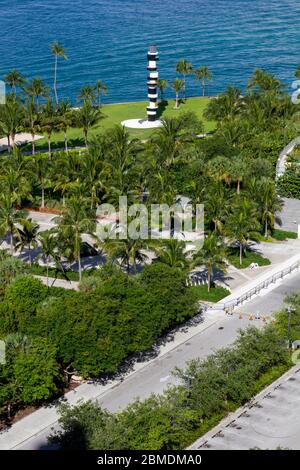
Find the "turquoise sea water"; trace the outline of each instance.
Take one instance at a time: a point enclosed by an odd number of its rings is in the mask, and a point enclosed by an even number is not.
[[[0,77],[13,66],[29,77],[40,76],[51,85],[53,72],[53,60],[48,45],[55,40],[62,42],[68,51],[69,60],[59,64],[59,93],[75,102],[81,85],[92,83],[100,78],[108,85],[109,92],[105,102],[120,102],[146,99],[146,56],[148,45],[156,42],[160,55],[159,65],[161,77],[171,80],[175,78],[175,64],[182,56],[197,66],[203,63],[212,69],[215,78],[209,89],[210,94],[217,93],[230,83],[244,88],[253,68],[262,67],[276,74],[289,86],[293,80],[293,71],[300,62],[300,0],[152,0],[148,2],[141,0],[0,0]],[[199,85],[190,77],[188,87],[188,95],[196,95],[200,93]]]

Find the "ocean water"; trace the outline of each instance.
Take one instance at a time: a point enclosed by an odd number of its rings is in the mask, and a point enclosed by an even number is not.
[[[59,62],[59,95],[71,99],[75,104],[81,85],[92,84],[99,78],[109,86],[105,102],[120,102],[144,100],[147,96],[146,80],[147,52],[148,46],[153,43],[157,44],[160,56],[159,69],[161,77],[172,81],[176,75],[175,69],[178,59],[185,58],[197,66],[204,64],[211,68],[214,78],[208,90],[210,94],[215,94],[225,88],[228,83],[244,88],[254,68],[262,67],[280,77],[290,88],[295,68],[300,62],[300,0],[294,0],[115,0],[0,0],[0,78],[11,68],[16,68],[29,77],[40,76],[51,86],[53,73],[53,59],[49,47],[51,42],[58,40],[66,47],[69,58],[68,62]],[[188,79],[187,94],[195,97],[201,93],[200,87],[192,77]],[[167,96],[173,96],[170,89]]]

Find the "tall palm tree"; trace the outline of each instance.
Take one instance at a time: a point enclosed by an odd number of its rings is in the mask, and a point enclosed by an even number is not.
[[[212,221],[214,228],[214,232],[217,234],[223,234],[224,228],[224,224],[229,211],[230,205],[230,197],[223,184],[219,183],[217,185],[213,185],[210,190],[206,196],[205,201],[205,215],[207,222],[211,223]]]
[[[268,239],[269,233],[269,228],[273,228],[276,221],[281,226],[281,220],[278,214],[283,208],[283,202],[280,198],[277,193],[275,184],[273,180],[269,178],[262,178],[259,183],[258,191],[255,198],[258,203],[259,208],[259,212],[261,216],[261,221],[264,228],[264,233],[265,239]]]
[[[46,265],[47,287],[49,282],[49,265],[52,259],[56,264],[60,263],[59,258],[55,234],[50,230],[41,232],[38,236],[38,240],[41,246],[41,252],[37,258],[42,258]]]
[[[252,202],[245,198],[241,199],[239,197],[233,207],[232,212],[228,218],[225,227],[227,236],[229,237],[230,241],[238,244],[239,250],[240,265],[242,265],[243,259],[243,252],[247,246],[249,240],[259,240],[259,235],[260,225],[258,219],[257,210]]]
[[[202,265],[207,269],[208,277],[208,292],[210,291],[213,280],[214,273],[214,269],[217,268],[224,272],[225,272],[225,260],[224,262],[226,252],[225,247],[223,240],[214,233],[210,233],[209,235],[205,237],[203,246],[194,256],[193,262],[192,264],[194,267]]]
[[[96,90],[97,94],[98,106],[100,109],[102,106],[102,99],[101,101],[102,94],[105,95],[107,94],[107,86],[100,80],[98,80],[96,84]]]
[[[40,128],[41,120],[41,116],[37,109],[35,103],[32,99],[28,99],[26,103],[26,105],[24,109],[23,124],[22,125],[24,130],[28,131],[31,135],[32,141],[32,155],[36,154],[35,153],[35,137],[38,132],[39,132]]]
[[[186,77],[187,75],[191,75],[193,72],[193,67],[192,63],[189,62],[184,59],[180,59],[176,66],[176,71],[181,74],[182,74],[183,78],[183,85],[184,99],[186,99]]]
[[[84,104],[88,103],[91,105],[93,104],[96,98],[96,90],[94,86],[90,85],[84,85],[83,87],[82,85],[80,92],[78,96],[78,101],[82,101]]]
[[[4,77],[4,82],[9,86],[10,86],[15,97],[16,97],[17,93],[17,87],[23,88],[26,82],[26,80],[24,76],[18,71],[15,69],[11,69]]]
[[[83,233],[91,233],[95,227],[95,217],[89,206],[89,202],[87,199],[80,197],[71,197],[68,201],[62,216],[56,220],[58,224],[58,231],[62,233],[62,235],[67,234],[68,238],[71,234],[73,241],[73,254],[78,264],[79,278],[80,282],[82,279],[81,252],[82,237]]]
[[[248,170],[248,166],[244,156],[239,154],[239,155],[233,157],[231,161],[231,167],[230,169],[231,179],[235,180],[237,185],[237,192],[238,196],[240,194],[241,184],[246,176]]]
[[[25,223],[26,216],[26,212],[16,209],[13,199],[9,193],[0,193],[0,233],[2,237],[8,234],[10,242],[10,252],[12,256],[14,252],[14,236],[20,240],[20,232],[19,225]]]
[[[164,79],[158,79],[157,84],[160,91],[160,99],[162,103],[164,100],[164,92],[165,90],[168,86],[168,81]]]
[[[184,84],[182,80],[178,78],[177,78],[173,81],[172,86],[172,87],[175,92],[175,97],[176,95],[175,102],[175,109],[178,109],[179,107],[179,96],[181,91],[182,91]]]
[[[56,107],[58,107],[59,103],[57,91],[57,79],[58,59],[60,57],[64,59],[64,60],[68,60],[65,49],[63,47],[59,42],[55,41],[50,47],[51,47],[51,51],[53,54],[55,58],[54,73],[54,83],[53,87],[55,96]]]
[[[59,129],[59,118],[54,106],[53,105],[52,100],[48,99],[46,103],[43,107],[42,109],[41,122],[41,129],[47,134],[48,146],[48,150],[49,160],[51,157],[51,142],[52,134]]]
[[[22,229],[19,229],[18,233],[18,237],[15,245],[16,249],[25,250],[23,249],[28,248],[28,260],[31,267],[32,264],[31,248],[37,248],[38,245],[37,240],[37,236],[39,228],[39,225],[30,218],[27,218],[23,223]]]
[[[195,70],[195,78],[196,80],[201,82],[202,90],[202,95],[204,98],[205,94],[205,91],[207,82],[212,80],[213,76],[212,73],[208,67],[203,65],[199,69]]]
[[[65,151],[68,152],[68,131],[71,127],[75,127],[76,123],[76,112],[71,108],[71,104],[69,102],[62,100],[59,105],[58,112],[58,128],[63,131],[64,135]]]
[[[49,96],[49,87],[44,83],[42,79],[38,77],[35,77],[24,88],[24,92],[31,98],[35,101],[37,107],[39,106],[39,102],[40,98],[45,98],[46,100]]]
[[[30,168],[33,178],[36,178],[37,182],[41,189],[41,208],[45,208],[45,191],[48,182],[49,187],[50,168],[49,161],[44,154],[37,154],[30,162]]]
[[[86,147],[88,147],[88,133],[90,129],[97,125],[100,120],[104,117],[99,109],[94,109],[90,101],[86,101],[82,107],[78,110],[76,116],[76,120],[78,127],[83,129],[84,138]]]

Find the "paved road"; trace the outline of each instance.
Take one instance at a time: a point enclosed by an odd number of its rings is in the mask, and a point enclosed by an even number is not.
[[[170,384],[175,382],[170,373],[176,366],[183,367],[188,360],[199,357],[205,357],[214,350],[224,347],[232,343],[236,337],[239,328],[244,327],[250,324],[259,325],[263,324],[262,320],[249,321],[249,313],[271,314],[282,307],[284,298],[289,293],[299,291],[300,283],[300,273],[296,272],[282,281],[275,288],[262,291],[260,295],[245,305],[232,316],[219,315],[216,323],[210,325],[184,343],[151,362],[140,370],[117,384],[114,388],[99,395],[99,400],[102,405],[111,411],[115,411],[125,406],[137,397],[145,398],[152,393],[160,393]],[[21,449],[40,449],[45,447],[50,428],[28,440],[17,448]],[[243,319],[239,320],[240,311],[243,315]]]

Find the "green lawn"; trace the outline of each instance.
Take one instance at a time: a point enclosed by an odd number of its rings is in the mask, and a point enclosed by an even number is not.
[[[210,292],[208,292],[208,288],[207,285],[202,285],[198,286],[193,286],[189,288],[194,292],[196,296],[199,301],[206,301],[215,303],[230,295],[230,291],[222,287],[215,285],[211,287]]]
[[[240,264],[239,255],[239,250],[237,249],[235,250],[231,250],[230,254],[227,257],[229,263],[235,267],[239,269],[243,269],[249,267],[251,263],[256,263],[260,266],[267,266],[271,264],[270,260],[261,256],[261,255],[255,252],[247,250],[245,254],[243,256],[242,265]]]
[[[274,229],[272,233],[272,238],[276,240],[283,241],[289,239],[296,239],[298,238],[298,234],[294,232],[285,231],[278,229]]]
[[[95,128],[90,131],[90,135],[96,135],[118,124],[125,120],[130,119],[146,118],[146,112],[147,102],[132,102],[127,104],[109,104],[103,106],[102,111],[104,117]],[[169,100],[167,107],[160,106],[158,112],[160,117],[173,116],[178,116],[181,112],[188,111],[192,111],[196,113],[203,122],[206,133],[215,129],[215,123],[208,121],[203,118],[203,113],[210,99],[209,98],[188,98],[186,102],[181,104],[179,110],[174,110],[174,100]],[[70,146],[77,146],[84,145],[82,130],[78,129],[70,129],[68,133],[69,143]],[[132,138],[147,139],[155,130],[135,130],[133,129],[128,131]],[[64,136],[63,133],[55,133],[52,138],[53,147],[63,147]],[[37,142],[37,148],[47,147],[47,143],[44,139]],[[32,147],[28,145],[28,150]]]

